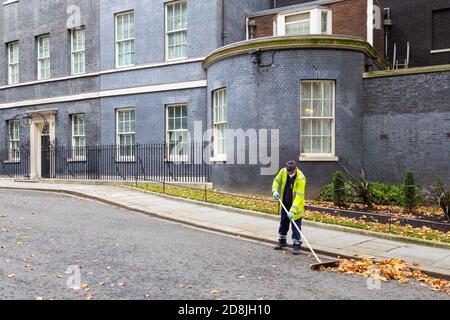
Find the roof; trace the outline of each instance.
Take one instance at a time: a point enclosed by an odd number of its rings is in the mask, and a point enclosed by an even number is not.
[[[337,2],[345,1],[347,0],[315,0],[317,1],[313,1],[299,4],[282,7],[255,12],[248,15],[248,17],[253,17],[266,15],[283,13],[284,14],[295,12],[303,10],[307,10],[316,8],[322,6]]]

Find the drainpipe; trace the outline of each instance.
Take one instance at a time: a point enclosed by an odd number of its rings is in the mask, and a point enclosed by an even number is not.
[[[389,34],[393,24],[391,17],[391,10],[390,8],[386,8],[384,9],[385,13],[384,25],[385,41],[385,55],[386,59],[388,59],[389,51]]]
[[[225,44],[225,40],[227,37],[226,29],[225,24],[226,19],[225,6],[225,0],[221,0],[221,4],[222,24],[221,36],[222,40],[222,46],[226,45]]]

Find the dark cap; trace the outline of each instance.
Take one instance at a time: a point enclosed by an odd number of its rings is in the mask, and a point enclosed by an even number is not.
[[[288,161],[286,165],[286,170],[287,168],[288,173],[294,173],[297,168],[297,165],[295,161],[291,160],[292,161]]]

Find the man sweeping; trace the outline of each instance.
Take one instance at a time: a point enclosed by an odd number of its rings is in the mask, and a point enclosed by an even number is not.
[[[291,219],[301,230],[302,219],[304,212],[304,206],[306,179],[302,172],[298,169],[295,161],[290,161],[286,164],[286,168],[281,169],[280,171],[273,181],[272,190],[274,198],[281,201],[289,212],[286,212],[282,207],[281,212],[281,218],[279,230],[279,240],[275,250],[281,250],[287,246],[287,235],[290,227]],[[293,249],[293,255],[300,255],[301,243],[301,236],[297,229],[293,227],[292,229]]]

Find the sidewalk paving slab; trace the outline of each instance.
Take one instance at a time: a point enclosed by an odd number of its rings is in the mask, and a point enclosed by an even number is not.
[[[0,188],[12,188],[32,190],[53,191],[73,194],[150,214],[162,218],[189,224],[198,227],[223,232],[234,235],[254,239],[273,242],[277,240],[278,221],[271,216],[254,214],[250,215],[225,208],[206,206],[204,204],[170,198],[150,193],[117,186],[100,185],[39,183],[15,182],[11,180],[0,180]],[[351,256],[358,254],[369,257],[380,258],[389,258],[394,257],[406,260],[411,263],[419,262],[421,270],[450,277],[450,250],[418,244],[384,239],[373,236],[328,229],[309,224],[304,224],[303,231],[314,248],[334,255]]]

